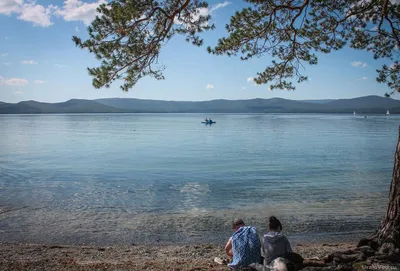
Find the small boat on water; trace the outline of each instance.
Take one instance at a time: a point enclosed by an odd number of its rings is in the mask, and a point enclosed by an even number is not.
[[[206,118],[202,123],[207,124],[213,124],[217,122],[213,121],[211,120],[213,119],[211,119]]]
[[[387,109],[386,115],[390,115],[389,109],[388,111]]]

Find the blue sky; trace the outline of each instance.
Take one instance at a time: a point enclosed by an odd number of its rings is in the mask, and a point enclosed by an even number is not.
[[[183,36],[175,36],[162,50],[160,60],[167,68],[164,74],[167,79],[159,81],[152,78],[143,78],[130,92],[123,92],[116,82],[108,89],[95,89],[91,83],[91,79],[85,68],[98,66],[98,61],[87,52],[76,48],[71,39],[74,34],[82,38],[87,37],[86,28],[95,15],[97,5],[103,1],[61,0],[57,1],[43,0],[0,0],[0,101],[13,103],[25,100],[33,100],[45,102],[62,102],[73,98],[92,99],[112,97],[175,100],[243,99],[279,97],[296,100],[350,98],[369,95],[384,95],[388,90],[386,85],[376,83],[376,69],[386,62],[374,60],[370,53],[346,48],[328,55],[319,55],[319,64],[315,66],[307,66],[303,73],[311,78],[308,82],[297,84],[295,91],[269,90],[269,85],[255,86],[251,79],[264,69],[272,59],[268,56],[243,62],[238,59],[225,56],[214,56],[207,53],[206,49],[207,45],[215,45],[219,37],[226,35],[224,27],[233,13],[241,8],[240,1],[211,1],[208,12],[212,12],[212,21],[218,29],[204,34],[205,45],[199,48],[185,42]]]

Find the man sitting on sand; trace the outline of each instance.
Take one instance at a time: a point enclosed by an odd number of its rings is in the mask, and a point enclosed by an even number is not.
[[[256,228],[251,226],[246,226],[242,219],[235,219],[233,222],[233,228],[235,232],[233,234],[228,241],[225,247],[225,250],[228,256],[232,258],[232,261],[227,265],[233,270],[238,268],[247,266],[252,263],[259,263],[261,258],[259,237],[256,231]]]

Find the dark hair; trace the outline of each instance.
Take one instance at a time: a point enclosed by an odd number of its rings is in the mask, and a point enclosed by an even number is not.
[[[281,231],[282,229],[282,225],[280,221],[274,216],[271,216],[269,219],[269,229],[272,230],[277,230]]]
[[[237,218],[236,220],[235,218],[232,224],[232,228],[236,228],[234,227],[241,225],[245,225],[242,219],[241,218]]]

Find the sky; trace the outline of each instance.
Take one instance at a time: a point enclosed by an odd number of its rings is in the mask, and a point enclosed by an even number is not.
[[[62,102],[71,99],[93,99],[114,97],[165,100],[197,101],[219,99],[244,99],[277,97],[295,100],[314,99],[336,99],[375,95],[383,96],[389,90],[385,84],[376,83],[376,70],[385,63],[391,64],[382,60],[374,60],[371,53],[346,48],[329,54],[319,54],[319,64],[315,66],[305,66],[303,74],[309,76],[309,81],[295,85],[296,91],[275,90],[269,91],[269,85],[256,86],[252,80],[258,72],[262,72],[271,61],[271,56],[265,56],[247,61],[241,61],[237,58],[225,56],[215,56],[208,54],[206,48],[217,44],[219,38],[227,35],[225,27],[234,12],[240,10],[243,1],[209,1],[209,7],[205,12],[211,14],[212,18],[210,22],[215,24],[216,30],[204,33],[204,46],[197,47],[185,42],[183,36],[174,36],[161,51],[160,62],[166,66],[165,79],[160,81],[150,77],[141,79],[129,92],[122,91],[116,81],[110,88],[95,89],[86,68],[98,66],[99,62],[93,55],[76,47],[71,36],[76,35],[84,40],[87,36],[87,27],[96,15],[96,7],[106,0],[0,0],[0,101],[14,103],[21,101],[32,100],[43,102]]]

